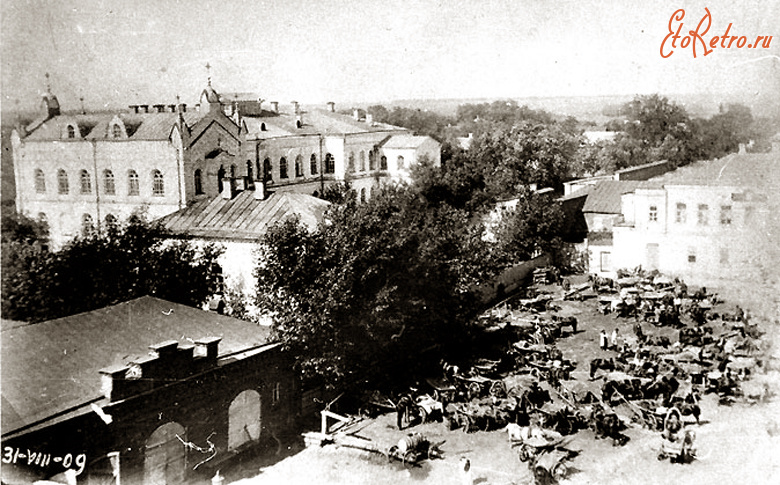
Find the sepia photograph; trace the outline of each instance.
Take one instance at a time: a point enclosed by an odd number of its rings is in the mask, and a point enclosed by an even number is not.
[[[780,1],[746,0],[1,0],[0,5],[0,120],[2,124],[0,290],[0,485],[614,485],[780,484]]]

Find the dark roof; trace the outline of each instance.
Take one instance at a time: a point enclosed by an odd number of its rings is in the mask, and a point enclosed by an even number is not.
[[[64,139],[62,134],[66,125],[76,122],[82,137],[89,140],[113,140],[108,126],[117,114],[127,129],[128,136],[127,140],[167,140],[174,125],[178,119],[178,113],[103,113],[69,114],[59,115],[44,121],[31,124],[28,128],[28,134],[25,140],[49,140],[80,141]],[[186,123],[191,126],[201,119],[202,113],[188,111],[183,114]]]
[[[596,183],[590,191],[581,211],[585,212],[596,213],[617,214],[621,214],[621,195],[634,191],[640,182],[636,181],[623,181],[607,180]]]
[[[102,396],[100,370],[110,366],[121,365],[140,355],[148,354],[149,346],[168,340],[176,340],[183,344],[191,340],[214,336],[222,338],[219,347],[220,355],[240,351],[268,343],[270,332],[269,328],[213,313],[147,296],[97,310],[49,321],[10,328],[2,330],[2,435],[98,399]]]
[[[327,201],[305,194],[289,192],[273,192],[264,200],[255,200],[255,191],[245,190],[231,199],[225,199],[220,196],[199,201],[181,210],[166,216],[159,220],[171,233],[190,237],[243,240],[256,240],[266,232],[267,228],[292,216],[298,216],[307,227],[314,229],[323,218],[324,212],[329,205]]]
[[[309,111],[298,113],[302,116],[303,122],[301,128],[296,127],[297,115],[291,112],[267,113],[269,116],[243,117],[250,134],[260,138],[272,138],[277,136],[311,134],[335,135],[364,133],[369,132],[392,132],[396,131],[400,134],[409,133],[407,129],[377,122],[370,123],[356,120],[351,116],[316,108]],[[266,125],[266,132],[260,129],[261,123]]]

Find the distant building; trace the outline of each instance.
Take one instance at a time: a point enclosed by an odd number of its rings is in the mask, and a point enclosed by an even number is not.
[[[29,483],[42,479],[62,481],[67,469],[77,474],[78,483],[116,483],[120,483],[177,484],[208,481],[225,461],[257,445],[271,445],[271,450],[277,450],[277,437],[295,430],[300,412],[300,386],[288,356],[269,337],[269,329],[245,322],[151,297],[142,298],[78,315],[34,324],[2,326],[2,439],[5,452],[12,450],[2,464],[2,482],[6,484]]]
[[[289,109],[280,109],[277,101],[266,104],[258,95],[249,93],[218,94],[210,82],[201,94],[197,112],[182,104],[132,105],[127,112],[72,114],[62,111],[57,99],[51,92],[43,95],[40,118],[12,133],[17,211],[48,222],[53,246],[58,246],[84,231],[123,219],[141,208],[154,220],[201,200],[219,197],[227,183],[234,191],[255,190],[261,182],[269,192],[297,192],[317,196],[331,183],[349,181],[361,201],[368,200],[377,186],[393,181],[408,180],[410,167],[426,156],[435,166],[440,164],[440,144],[431,138],[414,136],[410,130],[380,123],[357,111],[351,116],[336,113],[332,102],[324,109],[305,110],[298,102],[290,103]]]

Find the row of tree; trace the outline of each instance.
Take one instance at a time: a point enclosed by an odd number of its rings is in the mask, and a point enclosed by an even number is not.
[[[92,310],[145,295],[152,295],[168,300],[198,307],[219,288],[221,273],[216,261],[222,250],[210,244],[198,248],[188,242],[167,239],[162,229],[146,222],[141,216],[133,216],[123,225],[115,225],[79,236],[59,250],[53,252],[47,247],[47,227],[38,221],[20,215],[4,217],[2,223],[2,314],[5,319],[33,322],[42,321]]]

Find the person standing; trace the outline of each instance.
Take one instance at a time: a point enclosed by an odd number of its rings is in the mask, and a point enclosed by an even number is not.
[[[606,350],[608,345],[608,341],[607,334],[605,329],[600,330],[599,339],[599,343],[600,347],[602,350]]]
[[[471,471],[471,467],[470,460],[464,456],[461,456],[459,463],[459,467],[461,474],[462,485],[473,485],[473,481]]]
[[[612,330],[610,341],[610,348],[613,350],[617,351],[618,349],[618,329],[616,328]]]

